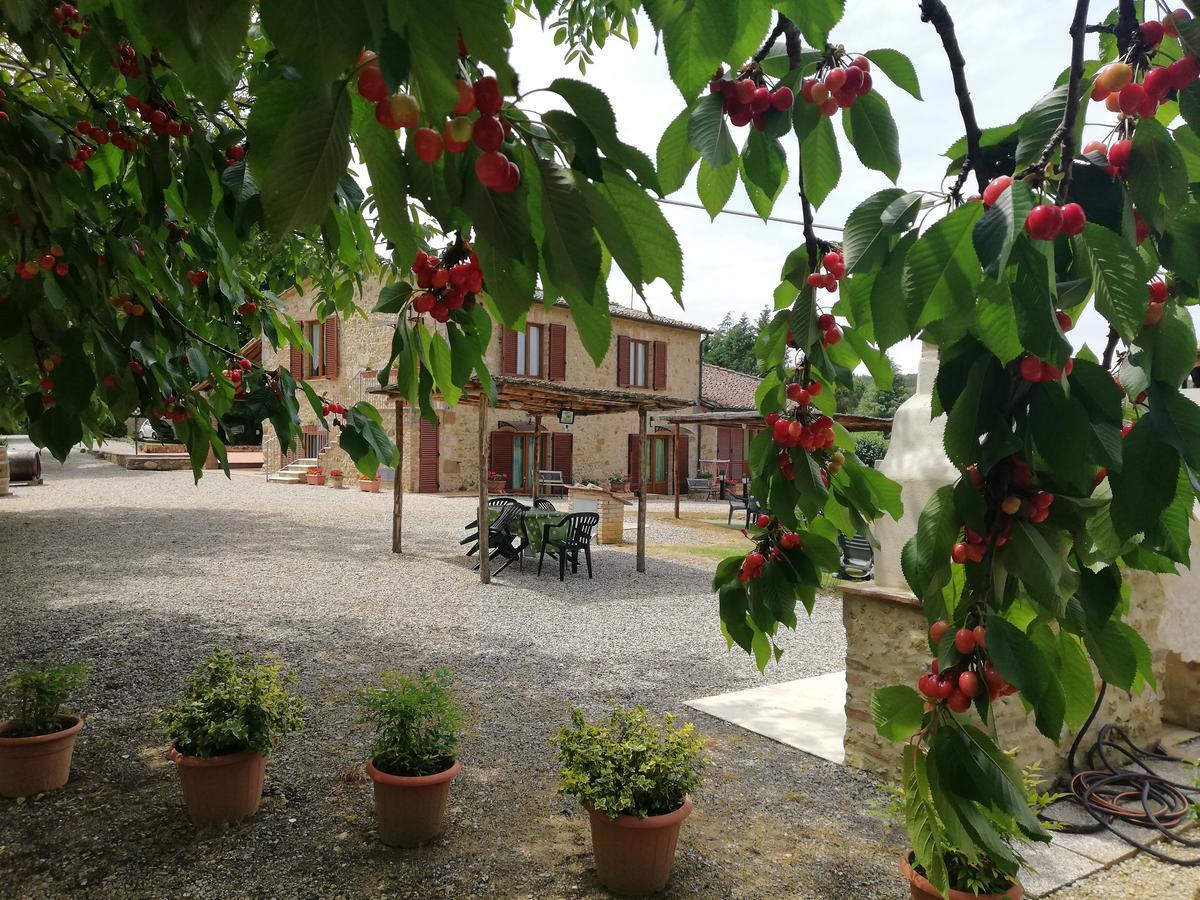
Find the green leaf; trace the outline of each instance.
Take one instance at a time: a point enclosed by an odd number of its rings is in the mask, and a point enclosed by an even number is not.
[[[1063,120],[1067,101],[1068,85],[1063,85],[1046,94],[1027,112],[1020,118],[1015,159],[1015,169],[1019,170],[1037,161]]]
[[[398,31],[402,28],[410,55],[410,91],[418,99],[423,116],[435,121],[448,114],[457,100],[456,78],[459,66],[457,47],[460,28],[456,11],[442,0],[406,0],[401,4],[390,4],[389,21],[391,28]]]
[[[1084,641],[1102,679],[1107,682],[1127,691],[1131,690],[1138,673],[1138,662],[1136,652],[1122,623],[1116,619],[1110,619],[1097,627],[1089,627],[1084,636]],[[989,650],[991,636],[989,630]]]
[[[1169,384],[1180,384],[1184,378],[1197,365],[1197,339],[1193,323],[1188,310],[1173,303],[1167,303],[1161,320],[1156,326],[1145,328],[1137,340],[1151,355],[1150,374],[1152,379]]]
[[[285,60],[301,72],[305,77],[317,82],[330,82],[352,65],[358,53],[370,40],[369,22],[358,0],[344,0],[334,5],[318,0],[261,0],[259,10],[262,26]]]
[[[1120,471],[1108,473],[1113,495],[1111,513],[1116,532],[1123,538],[1150,531],[1174,498],[1180,457],[1176,449],[1161,441],[1155,432],[1153,422],[1143,418],[1136,423],[1123,442],[1123,463]]]
[[[877,731],[884,738],[891,741],[905,741],[921,728],[924,715],[924,701],[917,691],[906,685],[897,685],[878,689],[871,696],[871,715]]]
[[[1058,669],[1064,689],[1066,704],[1065,722],[1073,730],[1080,728],[1090,713],[1095,701],[1096,690],[1090,663],[1079,638],[1072,634],[1061,632],[1057,635],[1058,647]]]
[[[999,615],[992,613],[987,616],[987,635],[988,655],[997,671],[1003,678],[1018,689],[1035,709],[1038,729],[1052,740],[1059,741],[1066,708],[1065,692],[1060,681],[1047,661],[1041,649],[1022,631]]]
[[[1060,586],[1067,569],[1063,553],[1056,551],[1036,527],[1027,522],[1018,521],[1013,531],[1004,559],[1010,571],[1020,579],[1035,598],[1044,601],[1059,600]]]
[[[1025,352],[1017,333],[1017,319],[1013,306],[1011,291],[1007,280],[996,281],[985,279],[980,284],[978,301],[975,307],[972,332],[1005,365]]]
[[[656,154],[659,180],[665,196],[671,194],[682,188],[700,156],[699,152],[688,141],[691,111],[691,107],[686,107],[671,123],[664,132],[659,142]]]
[[[702,159],[697,178],[697,192],[711,219],[715,219],[717,215],[724,207],[732,193],[739,171],[739,166],[733,163],[728,163],[719,168],[711,167],[707,159]]]
[[[977,223],[973,232],[973,239],[976,252],[985,271],[992,279],[999,279],[1008,264],[1009,255],[1018,236],[1022,234],[1026,217],[1034,205],[1032,193],[1024,182],[1016,182],[1005,190]]]
[[[587,205],[570,171],[544,160],[538,160],[542,183],[541,214],[545,227],[545,235],[542,246],[551,279],[560,290],[572,289],[579,297],[594,298],[600,274],[600,251]]]
[[[1180,277],[1190,281],[1200,280],[1200,253],[1196,252],[1196,248],[1200,247],[1200,204],[1190,202],[1171,216],[1159,245],[1163,265]]]
[[[595,138],[597,145],[613,163],[622,168],[628,169],[643,187],[661,194],[658,177],[649,158],[638,149],[622,142],[618,137],[616,119],[608,97],[593,85],[573,79],[556,78],[548,88],[565,99],[578,117],[587,127]]]
[[[408,209],[406,162],[394,132],[380,126],[374,119],[373,106],[365,101],[356,100],[354,110],[354,125],[355,141],[360,155],[367,168],[378,217],[378,225],[385,238],[395,246],[397,258],[404,262],[415,258],[418,249]]]
[[[772,5],[795,23],[810,46],[817,48],[824,48],[830,32],[843,16],[845,4],[844,0],[776,0]]]
[[[873,326],[877,343],[881,350],[887,349],[910,335],[912,329],[903,297],[903,276],[907,255],[918,239],[916,230],[906,233],[891,251],[879,272],[872,287],[870,300]]]
[[[746,142],[741,159],[741,173],[747,192],[757,212],[766,221],[776,200],[783,188],[787,174],[786,155],[779,141],[758,130],[753,130]]]
[[[248,156],[252,173],[261,190],[266,223],[276,238],[294,229],[302,229],[323,221],[339,180],[345,172],[350,159],[350,99],[344,85],[297,91],[296,84],[277,80],[266,84],[257,97],[247,125],[247,133],[254,148]]]
[[[686,101],[692,100],[707,83],[722,60],[737,32],[737,12],[735,6],[726,0],[691,0],[686,11],[680,13],[664,24],[662,29],[664,46],[670,75]]]
[[[898,132],[887,101],[875,90],[859,97],[857,102],[842,114],[842,123],[846,135],[864,166],[882,172],[894,183],[900,174],[901,162]]]
[[[800,150],[805,193],[814,207],[819,207],[837,185],[841,174],[841,166],[840,157],[832,125],[828,117],[822,117],[819,123],[803,141]]]
[[[930,794],[926,757],[920,748],[911,742],[903,746],[902,759],[906,829],[913,849],[915,862],[921,866],[930,882],[941,895],[947,896],[949,892],[949,879],[944,860],[943,849],[940,843],[937,815]]]
[[[1200,406],[1179,392],[1175,382],[1168,384],[1153,382],[1149,388],[1150,413],[1148,417],[1160,439],[1175,448],[1183,457],[1193,471],[1200,473]]]
[[[894,202],[905,196],[905,192],[897,187],[875,193],[853,210],[847,220],[843,236],[843,254],[847,272],[851,274],[869,270],[879,265],[886,257],[893,237],[897,231],[897,222],[885,218],[885,213]]]
[[[147,38],[202,104],[214,112],[233,86],[242,66],[239,57],[251,21],[251,0],[189,0],[184,4],[163,3],[158,0],[136,0],[137,13],[125,16],[139,22]],[[148,54],[150,46],[138,48]]]
[[[874,67],[879,69],[898,87],[907,92],[918,100],[922,100],[918,77],[912,63],[907,56],[893,49],[884,48],[867,51],[864,55],[870,60]]]
[[[735,158],[737,150],[729,131],[720,94],[709,93],[692,106],[687,125],[687,136],[688,144],[699,152],[700,156],[714,168],[720,168]]]
[[[1166,222],[1164,210],[1173,210],[1186,201],[1188,184],[1186,164],[1181,153],[1165,127],[1152,118],[1141,118],[1134,133],[1129,163],[1128,185],[1131,197],[1138,210],[1156,230],[1162,231]]]
[[[981,205],[967,204],[950,213],[927,230],[908,253],[903,280],[905,302],[916,328],[970,308],[981,277],[979,262],[972,244],[971,235],[975,224],[983,213]]]
[[[1091,427],[1087,407],[1075,397],[1068,397],[1059,383],[1049,382],[1034,385],[1030,393],[1030,431],[1038,451],[1058,477],[1076,484],[1080,489],[1089,484],[1095,470],[1094,464],[1089,462],[1088,444],[1081,440],[1063,440],[1063,434],[1086,435]]]
[[[1119,235],[1099,225],[1088,223],[1083,233],[1072,240],[1077,253],[1086,254],[1094,276],[1097,309],[1127,342],[1132,342],[1140,328],[1147,304],[1146,283],[1142,261],[1131,244]]]
[[[1046,361],[1061,367],[1071,353],[1071,346],[1062,333],[1055,314],[1055,300],[1050,290],[1051,269],[1045,251],[1050,245],[1046,242],[1035,242],[1023,234],[1017,238],[1014,256],[1017,266],[1012,292],[1019,339],[1026,350]]]

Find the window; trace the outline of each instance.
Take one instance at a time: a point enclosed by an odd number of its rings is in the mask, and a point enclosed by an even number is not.
[[[324,329],[321,323],[314,321],[303,322],[304,337],[310,344],[312,348],[311,354],[305,353],[303,365],[304,377],[318,377],[326,375],[326,356],[324,342]]]
[[[515,374],[541,378],[542,371],[543,325],[528,325],[526,332],[517,332],[516,337],[516,370]]]
[[[648,375],[649,345],[648,341],[630,340],[628,350],[628,362],[629,386],[645,387],[649,385]]]

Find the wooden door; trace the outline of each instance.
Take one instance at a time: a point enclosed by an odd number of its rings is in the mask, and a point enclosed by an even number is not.
[[[433,493],[439,491],[439,426],[421,417],[420,423],[419,444],[419,461],[418,492],[427,493]]]
[[[648,493],[666,494],[669,490],[673,463],[670,455],[673,441],[670,435],[648,435],[645,448],[645,461],[647,465],[647,476],[646,489]],[[640,460],[638,435],[629,435],[629,465],[631,486],[636,489],[640,472],[639,465]]]
[[[717,426],[717,458],[729,461],[726,478],[731,481],[738,481],[748,472],[745,459],[745,447],[743,431],[740,427]]]

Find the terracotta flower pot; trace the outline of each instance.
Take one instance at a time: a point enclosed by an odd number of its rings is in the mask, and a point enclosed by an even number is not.
[[[488,492],[492,494],[502,494],[506,491],[507,482],[503,480],[493,481],[488,480],[486,484]]]
[[[630,482],[609,482],[609,490],[613,493],[626,493],[630,491]]]
[[[197,824],[234,823],[253,816],[259,809],[265,776],[266,758],[258,752],[246,751],[207,758],[184,755],[172,746],[168,751],[168,756],[178,767],[180,781],[188,808],[189,817]]]
[[[941,896],[932,884],[910,865],[911,850],[901,860],[901,871],[909,882],[912,900],[942,900]],[[977,895],[973,893],[951,889],[949,893],[949,900],[1002,900],[1021,900],[1024,896],[1023,889],[1019,883],[1014,882],[1004,893],[999,894]]]
[[[683,803],[676,811],[643,819],[633,816],[620,816],[614,820],[591,807],[587,807],[590,816],[592,837],[597,876],[600,882],[613,893],[629,896],[639,896],[662,891],[671,877],[679,833],[683,822],[692,813],[693,805],[690,796],[685,796]]]
[[[326,476],[323,474],[318,475],[312,474],[306,474],[307,483],[310,485],[318,485],[316,486],[324,485],[326,481]]]
[[[76,716],[60,716],[59,720],[66,726],[61,730],[50,734],[25,737],[3,737],[12,722],[0,723],[0,795],[7,797],[31,796],[63,787],[69,779],[73,749],[77,735],[83,726],[83,720]]]
[[[359,489],[364,492],[378,492],[381,484],[379,480],[370,480],[360,479],[358,482]]]
[[[342,476],[328,476],[328,484],[333,488],[343,488],[343,480]]]
[[[380,839],[385,844],[396,847],[415,847],[430,841],[442,833],[444,816],[451,784],[461,771],[461,764],[456,760],[451,767],[440,773],[427,776],[396,776],[381,771],[371,762],[366,763],[366,771],[373,782],[377,827]]]

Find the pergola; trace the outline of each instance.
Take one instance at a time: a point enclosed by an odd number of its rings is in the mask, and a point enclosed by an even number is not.
[[[534,433],[540,433],[542,416],[568,417],[638,411],[640,447],[646,448],[648,411],[679,409],[695,405],[693,400],[666,396],[658,393],[574,387],[555,382],[519,376],[493,376],[494,401],[476,380],[468,382],[457,404],[479,406],[478,501],[480,580],[484,585],[491,582],[487,526],[488,422],[487,407],[520,411],[532,416]],[[394,402],[396,421],[396,441],[400,454],[394,486],[393,529],[393,552],[402,553],[401,529],[403,506],[403,396],[395,384],[369,391],[391,397]],[[647,456],[643,449],[638,475],[637,571],[645,572],[646,486],[648,475]],[[530,483],[533,499],[538,495],[538,473],[540,466],[540,441],[535,440]]]
[[[680,425],[693,424],[697,426],[697,446],[700,444],[699,428],[704,425],[731,427],[741,427],[744,450],[744,457],[748,458],[749,429],[764,427],[763,417],[756,410],[730,410],[675,414],[662,417],[664,421],[673,425],[677,447],[680,434]],[[892,419],[836,413],[832,418],[850,432],[891,432]],[[680,486],[677,455],[676,457],[674,511],[675,518],[680,518]]]

